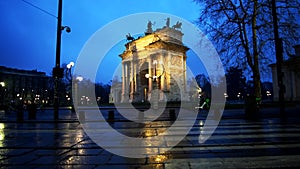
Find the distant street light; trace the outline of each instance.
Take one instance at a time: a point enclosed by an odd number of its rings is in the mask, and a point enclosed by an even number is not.
[[[0,82],[0,86],[2,87],[5,87],[5,82]]]
[[[67,63],[66,69],[67,68],[66,72],[66,76],[67,80],[69,80],[71,84],[72,80],[72,75],[71,70],[73,66],[74,68],[75,63],[71,61],[68,65]]]
[[[266,91],[267,98],[270,100],[271,95],[272,95],[270,91]]]
[[[74,68],[75,63],[71,61],[70,63],[66,65],[66,76],[65,74],[67,82],[66,91],[68,95],[69,93],[71,96],[72,94],[72,78],[73,80],[72,70],[71,70],[73,66]],[[68,96],[67,98],[66,96],[67,100],[67,101],[71,101],[71,97],[70,99],[69,95]]]
[[[201,94],[202,90],[202,88],[198,87],[197,86],[197,90],[198,94]]]
[[[82,81],[83,81],[83,77],[82,76],[78,76],[74,79],[76,80],[72,83],[74,83],[74,88],[73,99],[73,103],[74,107],[77,107],[78,105],[78,83]]]
[[[77,79],[76,80],[80,82],[83,80],[83,77],[79,76],[75,78]]]
[[[71,69],[75,64],[75,63],[71,61],[67,66],[68,69]]]
[[[242,97],[240,91],[237,95],[238,100],[242,99],[240,98]]]
[[[1,91],[1,104],[4,105],[5,95],[5,93],[6,89],[1,89],[3,88],[4,88],[6,84],[4,83],[6,82],[1,81],[0,84],[1,88],[0,87]]]

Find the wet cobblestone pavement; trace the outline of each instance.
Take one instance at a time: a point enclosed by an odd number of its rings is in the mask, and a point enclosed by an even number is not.
[[[203,126],[203,117],[199,115],[196,122],[186,137],[176,146],[169,151],[158,155],[151,156],[144,158],[128,158],[115,155],[103,149],[93,142],[85,133],[77,119],[76,113],[66,109],[60,111],[60,120],[56,122],[52,121],[52,110],[39,111],[36,120],[27,120],[25,115],[24,122],[20,123],[16,122],[14,112],[8,113],[0,112],[0,168],[94,168],[98,169],[115,168],[168,168],[172,169],[176,168],[181,169],[212,168],[300,168],[300,123],[299,106],[287,109],[288,115],[286,119],[279,119],[278,110],[273,108],[266,108],[261,110],[259,120],[244,120],[242,109],[229,110],[225,110],[221,121],[218,127],[211,137],[205,142],[201,144],[198,142],[199,132]],[[161,130],[168,128],[173,123],[166,117],[161,120],[155,121],[141,127],[132,122],[121,120],[117,118],[113,123],[114,128],[136,137],[142,137],[146,135],[154,135]],[[179,134],[181,130],[180,126],[177,131]]]

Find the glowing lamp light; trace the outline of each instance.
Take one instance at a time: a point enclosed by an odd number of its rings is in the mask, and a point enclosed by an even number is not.
[[[67,66],[68,69],[72,68],[75,64],[74,62],[70,62]]]
[[[83,79],[83,77],[79,76],[77,77],[76,78],[77,81],[82,81]]]
[[[5,127],[4,123],[0,123],[0,129],[4,129]]]

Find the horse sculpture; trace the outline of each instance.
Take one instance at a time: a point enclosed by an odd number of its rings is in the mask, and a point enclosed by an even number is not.
[[[178,21],[177,22],[176,24],[172,26],[172,28],[177,29],[181,29],[182,23]]]
[[[127,41],[132,41],[136,39],[130,35],[130,34],[129,32],[127,36],[126,34]]]

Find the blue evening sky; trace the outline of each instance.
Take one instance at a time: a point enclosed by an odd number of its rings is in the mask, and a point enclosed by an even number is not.
[[[55,64],[56,34],[57,18],[35,8],[21,0],[0,0],[0,6],[1,16],[0,21],[1,29],[0,33],[1,41],[0,47],[1,55],[1,60],[0,65],[14,68],[30,70],[36,70],[46,72],[49,76]],[[62,24],[71,27],[72,31],[71,33],[62,32],[61,59],[61,64],[75,61],[85,43],[93,33],[105,25],[118,18],[132,14],[144,12],[160,12],[175,15],[193,23],[199,15],[200,7],[191,0],[142,0],[74,0],[63,0],[63,19]],[[57,16],[57,10],[58,0],[25,0],[28,2],[56,16]],[[119,44],[113,49],[118,53],[110,52],[112,56],[107,57],[115,57],[119,59],[111,59],[114,62],[122,60],[116,55],[125,50],[120,48]],[[103,77],[102,81],[105,83],[110,79]],[[147,23],[144,24],[146,30]],[[142,34],[145,30],[141,30]]]

